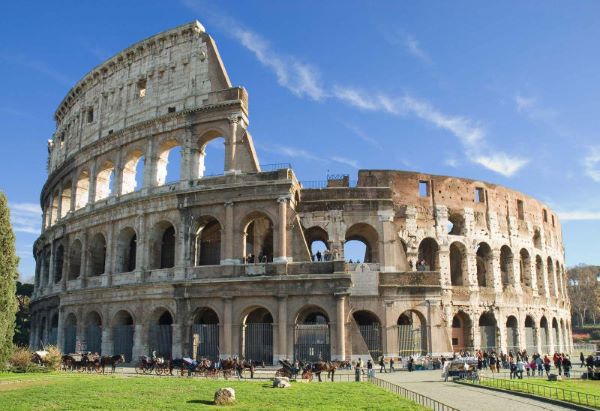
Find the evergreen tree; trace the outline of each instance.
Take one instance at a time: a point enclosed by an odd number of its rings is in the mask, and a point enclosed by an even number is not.
[[[10,213],[7,199],[4,193],[0,192],[0,368],[4,367],[9,356],[12,352],[16,313],[17,309],[16,288],[16,281],[18,277],[18,273],[17,268],[19,259],[16,255],[15,242],[15,237],[10,220]]]

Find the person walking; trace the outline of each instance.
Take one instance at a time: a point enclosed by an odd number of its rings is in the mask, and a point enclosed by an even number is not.
[[[581,364],[580,363],[580,368],[583,368],[585,365],[585,358],[583,352],[580,352],[580,356],[579,356]]]
[[[412,356],[409,358],[408,365],[408,371],[411,372],[413,371],[414,361],[413,357]]]
[[[380,373],[387,373],[387,371],[385,365],[385,361],[384,356],[381,356],[379,361],[380,369]]]
[[[523,373],[525,366],[525,362],[521,359],[517,362],[516,366],[516,370],[517,378],[519,379],[523,379]]]
[[[367,373],[368,377],[374,377],[374,376],[373,364],[370,358],[367,362]]]
[[[364,365],[362,360],[359,356],[358,363],[357,361],[356,368],[361,371],[361,375],[364,375]]]
[[[391,373],[395,372],[394,365],[394,359],[393,356],[390,360],[390,373]]]
[[[564,374],[565,377],[570,378],[570,371],[572,367],[572,364],[568,356],[564,356],[562,363]]]

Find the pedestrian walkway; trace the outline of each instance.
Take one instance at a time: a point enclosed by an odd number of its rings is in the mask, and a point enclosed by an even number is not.
[[[535,400],[507,393],[454,383],[442,381],[440,370],[432,371],[403,372],[376,374],[377,377],[393,383],[463,411],[476,411],[537,410],[565,410],[566,408],[547,403],[543,400]]]

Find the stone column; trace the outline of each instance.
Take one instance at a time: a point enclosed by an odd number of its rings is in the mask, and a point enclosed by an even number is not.
[[[55,255],[55,245],[53,240],[52,239],[50,250],[51,250],[50,255],[49,268],[48,283],[46,284],[47,290],[47,292],[51,291],[54,285],[55,279],[55,261],[54,263]]]
[[[134,332],[132,354],[132,358],[136,359],[144,355],[148,355],[148,330],[146,326],[141,324],[135,324],[134,328]]]
[[[223,349],[221,353],[221,358],[227,358],[233,355],[232,332],[233,325],[232,322],[232,309],[233,301],[231,297],[224,297],[223,300],[224,307],[223,314],[223,336],[224,340],[222,346],[223,344]]]
[[[540,327],[536,321],[536,323],[534,329],[535,342],[536,344],[537,352],[541,354],[543,353],[541,348],[542,346],[541,336],[541,332]]]
[[[77,185],[79,177],[79,174],[73,176],[71,183],[71,193],[70,206],[70,210],[68,211],[74,212],[76,208],[77,189]]]
[[[496,293],[502,293],[503,289],[502,276],[500,262],[500,250],[495,248],[491,250],[492,266],[492,278],[493,282],[491,285]]]
[[[85,206],[90,210],[92,206],[96,199],[97,168],[96,159],[94,159],[91,164],[89,172],[89,179],[88,200]]]
[[[278,256],[273,259],[276,264],[277,262],[284,263],[288,261],[287,254],[287,208],[289,197],[280,197],[278,200],[279,205],[278,220]]]
[[[399,344],[398,337],[398,329],[396,325],[396,321],[394,319],[394,314],[393,310],[394,306],[394,301],[385,301],[385,322],[386,323],[382,324],[384,332],[385,338],[385,344],[383,347],[383,355],[386,357],[397,357]]]
[[[440,267],[440,284],[442,288],[445,288],[451,286],[451,278],[450,261],[450,257],[449,246],[445,244],[441,244],[439,248],[438,255],[438,259]]]
[[[225,210],[225,236],[224,253],[224,257],[221,261],[221,265],[231,264],[235,264],[234,253],[234,203],[230,201],[224,204]]]
[[[147,145],[145,157],[144,171],[143,182],[143,187],[147,193],[147,189],[157,185],[157,163],[155,141],[152,139],[148,139],[146,143]]]
[[[383,210],[378,212],[378,218],[381,225],[382,238],[380,242],[378,242],[378,255],[380,266],[380,270],[383,272],[392,272],[396,271],[397,260],[395,251],[398,237],[393,221],[394,215],[394,210]]]
[[[57,211],[57,216],[56,221],[60,221],[62,218],[62,201],[63,187],[62,184],[59,188],[58,195],[58,200]]]
[[[287,296],[277,296],[278,304],[278,343],[279,353],[275,353],[274,358],[275,361],[280,360],[284,360],[290,356],[286,351],[287,343]]]
[[[147,234],[145,228],[145,218],[143,213],[141,213],[136,216],[135,222],[137,239],[136,246],[136,267],[135,271],[139,274],[136,275],[139,276],[138,280],[142,281],[142,272],[147,268],[146,262],[147,246],[148,248],[147,239]]]
[[[115,225],[111,224],[107,232],[106,245],[106,254],[104,272],[107,282],[107,286],[112,286],[112,274],[114,269],[113,265],[115,246],[115,241],[113,241],[114,237],[114,229]]]
[[[57,339],[57,344],[58,348],[62,351],[64,351],[64,309],[63,307],[59,307],[58,314],[58,318]],[[40,336],[41,337],[38,332],[38,343],[39,341]]]
[[[107,356],[116,355],[113,352],[113,348],[112,329],[109,324],[103,324],[102,329],[102,336],[101,351],[102,355],[109,355]]]
[[[235,173],[237,169],[236,164],[236,155],[237,135],[238,115],[233,116],[229,117],[230,131],[230,135],[228,140],[226,143],[226,166],[225,173]]]
[[[182,324],[176,323],[171,325],[172,335],[172,358],[181,358],[183,354],[183,347],[182,328]]]
[[[345,339],[346,335],[345,322],[345,306],[346,294],[336,294],[336,328],[337,350],[337,354],[331,359],[345,360],[346,356]]]

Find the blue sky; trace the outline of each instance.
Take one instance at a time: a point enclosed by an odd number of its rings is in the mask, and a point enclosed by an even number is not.
[[[233,84],[245,86],[250,96],[250,128],[262,163],[291,162],[300,180],[324,180],[327,172],[355,174],[361,168],[417,170],[436,174],[455,175],[493,182],[520,190],[549,204],[561,216],[568,266],[580,263],[600,264],[600,140],[598,134],[600,119],[600,57],[598,50],[600,3],[523,1],[495,3],[471,1],[431,2],[304,1],[300,2],[262,1],[212,2],[185,0],[181,1],[81,2],[4,2],[0,11],[0,117],[3,160],[0,164],[0,189],[7,194],[12,210],[22,277],[30,278],[35,270],[31,247],[40,229],[39,193],[46,177],[46,141],[53,134],[53,112],[71,86],[92,68],[120,50],[155,33],[198,19],[215,39]]]

